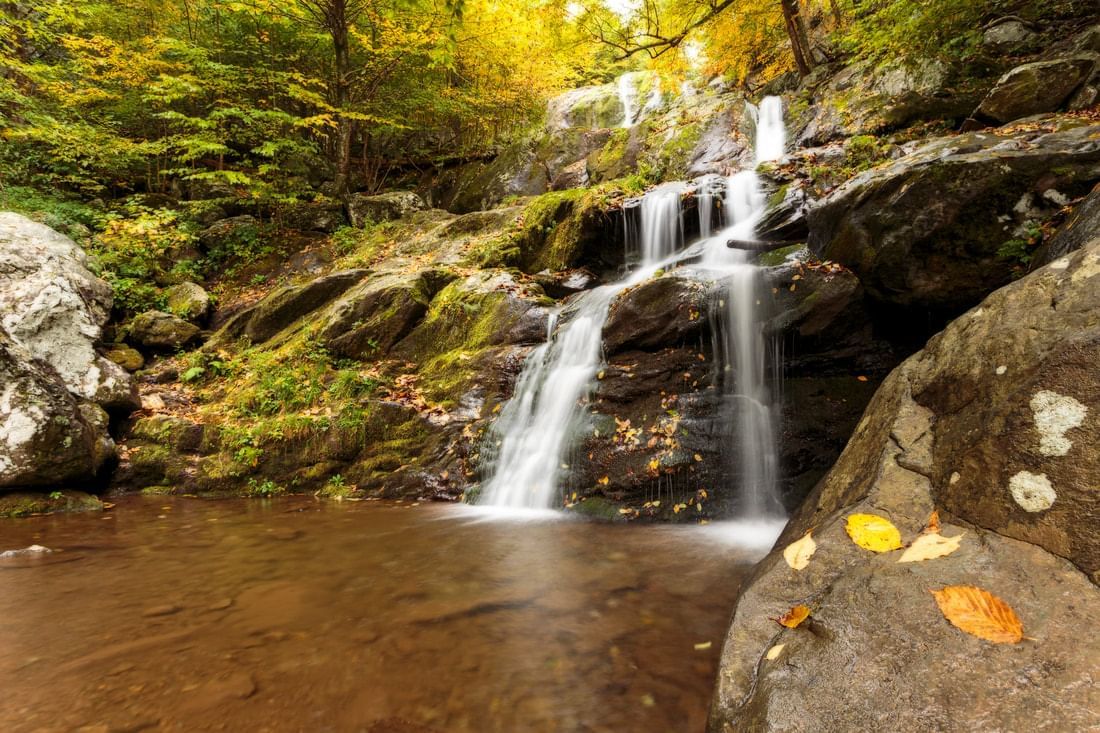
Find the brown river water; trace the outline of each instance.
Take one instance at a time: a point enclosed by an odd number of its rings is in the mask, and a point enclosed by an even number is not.
[[[744,549],[725,527],[623,526],[564,520],[485,521],[454,505],[319,502],[310,498],[217,501],[131,497],[102,514],[61,515],[0,522],[0,552],[39,544],[54,552],[0,559],[0,732],[9,733],[60,731],[366,731],[374,733],[597,731],[703,731],[722,641],[739,583],[763,549]]]

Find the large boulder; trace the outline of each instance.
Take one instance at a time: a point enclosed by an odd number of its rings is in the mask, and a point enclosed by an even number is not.
[[[779,542],[741,593],[723,653],[710,724],[710,731],[767,730],[810,731],[827,721],[838,730],[884,727],[912,730],[1086,730],[1100,727],[1100,705],[1093,679],[1100,638],[1083,633],[1100,612],[1100,525],[1100,497],[1094,485],[1100,469],[1100,301],[1100,236],[1095,232],[1085,247],[998,291],[949,326],[893,372],[877,392],[839,461],[790,521]],[[949,585],[976,585],[1004,599],[1021,618],[1027,640],[998,646],[965,634],[946,622],[929,591]],[[857,547],[844,531],[848,515],[867,512],[889,518],[908,542],[916,538],[933,510],[941,512],[943,536],[962,535],[960,549],[946,557],[901,565],[898,551],[876,554]],[[805,569],[795,572],[783,559],[782,548],[812,528],[818,549]],[[797,629],[783,629],[773,620],[798,603],[809,604],[813,618]]]
[[[51,485],[91,479],[114,451],[105,429],[106,417],[100,408],[71,394],[59,374],[13,340],[0,327],[0,488]]]
[[[388,353],[395,344],[407,335],[426,313],[433,296],[454,277],[445,271],[428,270],[414,273],[384,273],[365,280],[349,290],[324,313],[320,340],[335,354],[350,358],[378,357]]]
[[[354,269],[335,272],[302,284],[282,286],[272,291],[256,304],[234,315],[211,338],[207,345],[208,349],[220,348],[241,337],[247,337],[253,345],[265,342],[303,317],[330,303],[339,297],[368,274],[368,270]]]
[[[981,98],[982,91],[963,81],[955,70],[937,61],[925,61],[917,65],[877,66],[870,62],[853,63],[839,67],[821,66],[803,82],[801,99],[791,101],[791,135],[797,147],[812,147],[856,135],[877,134],[924,120],[964,119]]]
[[[653,350],[698,342],[707,320],[711,289],[703,280],[668,273],[643,282],[621,294],[612,305],[604,329],[604,347],[607,352],[612,354],[631,349]]]
[[[168,288],[165,292],[167,310],[174,315],[196,324],[202,324],[209,317],[213,304],[212,298],[205,289],[193,282],[183,282]]]
[[[1015,67],[1000,78],[972,115],[977,120],[991,124],[1004,124],[1020,118],[1059,110],[1090,75],[1097,61],[1096,53],[1034,62]]]
[[[416,193],[405,191],[399,191],[373,195],[355,194],[350,197],[347,203],[347,208],[352,226],[361,227],[371,223],[378,223],[398,219],[426,208],[424,201]]]
[[[1026,235],[1027,229],[1053,215],[1070,199],[1088,192],[1100,176],[1100,126],[1049,123],[1030,130],[967,134],[934,140],[899,159],[856,176],[809,211],[810,247],[819,257],[835,260],[853,269],[872,298],[901,306],[957,314],[1012,278],[1019,264],[1005,254],[1005,245]]]
[[[81,398],[95,402],[109,409],[128,410],[137,406],[136,392],[130,376],[121,367],[97,354],[93,345],[101,337],[112,308],[112,293],[109,285],[88,271],[86,254],[73,241],[50,228],[17,214],[0,212],[0,325],[12,339],[34,357],[51,365],[70,392]]]
[[[174,315],[156,310],[142,312],[132,320],[129,326],[128,338],[135,343],[150,349],[160,351],[175,351],[186,347],[198,337],[200,330],[197,326]]]

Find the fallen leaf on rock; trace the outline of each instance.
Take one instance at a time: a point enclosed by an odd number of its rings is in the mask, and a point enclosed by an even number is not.
[[[694,649],[698,651],[706,650],[711,648],[712,642],[708,641],[694,644]]]
[[[771,647],[766,654],[766,658],[770,661],[773,661],[778,658],[786,644],[778,644]]]
[[[811,615],[810,610],[807,606],[800,604],[794,606],[781,617],[775,620],[782,626],[793,629],[798,627],[802,623]]]
[[[902,547],[900,532],[888,519],[873,514],[853,514],[848,517],[846,525],[846,531],[854,543],[863,548],[871,551],[880,553],[895,550]]]
[[[944,617],[952,624],[964,632],[994,643],[1018,643],[1023,637],[1022,624],[1012,608],[999,598],[980,588],[972,586],[947,586],[938,591],[931,591]]]
[[[795,570],[800,570],[805,568],[808,564],[810,559],[816,551],[817,546],[811,535],[813,530],[807,532],[802,538],[790,544],[784,549],[783,556],[789,566]]]
[[[939,558],[949,555],[959,549],[960,543],[964,533],[948,538],[936,533],[926,533],[919,536],[905,551],[898,561],[899,563],[916,562]]]
[[[923,531],[926,534],[938,534],[940,531],[940,523],[937,509],[935,510],[930,515],[927,525]]]

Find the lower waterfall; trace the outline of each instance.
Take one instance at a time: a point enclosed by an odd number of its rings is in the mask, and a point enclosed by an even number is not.
[[[569,452],[583,424],[586,405],[603,362],[602,332],[610,308],[620,293],[684,259],[685,244],[682,200],[692,186],[682,182],[666,183],[646,193],[638,206],[637,222],[627,227],[628,259],[635,267],[624,279],[575,295],[551,320],[547,341],[528,355],[514,393],[490,428],[482,453],[488,471],[478,503],[515,509],[546,509],[560,506],[562,480],[569,468]],[[762,332],[763,279],[760,269],[749,261],[751,255],[725,246],[729,239],[751,240],[765,203],[756,173],[744,170],[726,180],[722,203],[723,229],[713,234],[711,225],[715,200],[712,181],[699,189],[700,230],[703,240],[691,250],[702,258],[689,268],[721,285],[712,310],[716,380],[731,427],[732,443],[728,454],[739,486],[738,515],[746,519],[778,518],[784,514],[778,496],[777,422],[772,395],[776,361]],[[756,138],[757,163],[781,156],[784,143],[781,100],[770,97],[762,101]]]

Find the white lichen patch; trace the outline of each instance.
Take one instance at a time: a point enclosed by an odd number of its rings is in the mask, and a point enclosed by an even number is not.
[[[1001,365],[996,368],[995,373],[999,376],[1005,374],[1007,370],[1007,366]]]
[[[1087,413],[1087,407],[1074,398],[1048,390],[1043,390],[1036,393],[1030,401],[1030,406],[1033,412],[1036,428],[1040,436],[1039,451],[1045,456],[1065,456],[1074,444],[1064,435],[1067,431],[1082,424]]]
[[[1095,254],[1091,254],[1085,256],[1071,277],[1071,282],[1075,284],[1082,280],[1090,278],[1096,275],[1100,274],[1100,255]]]
[[[1049,267],[1054,270],[1064,270],[1068,267],[1070,263],[1070,259],[1067,257],[1063,257],[1050,263]]]
[[[1057,496],[1051,483],[1045,474],[1035,474],[1025,471],[1020,471],[1009,479],[1009,490],[1016,503],[1027,512],[1034,513],[1044,511],[1051,507]]]

